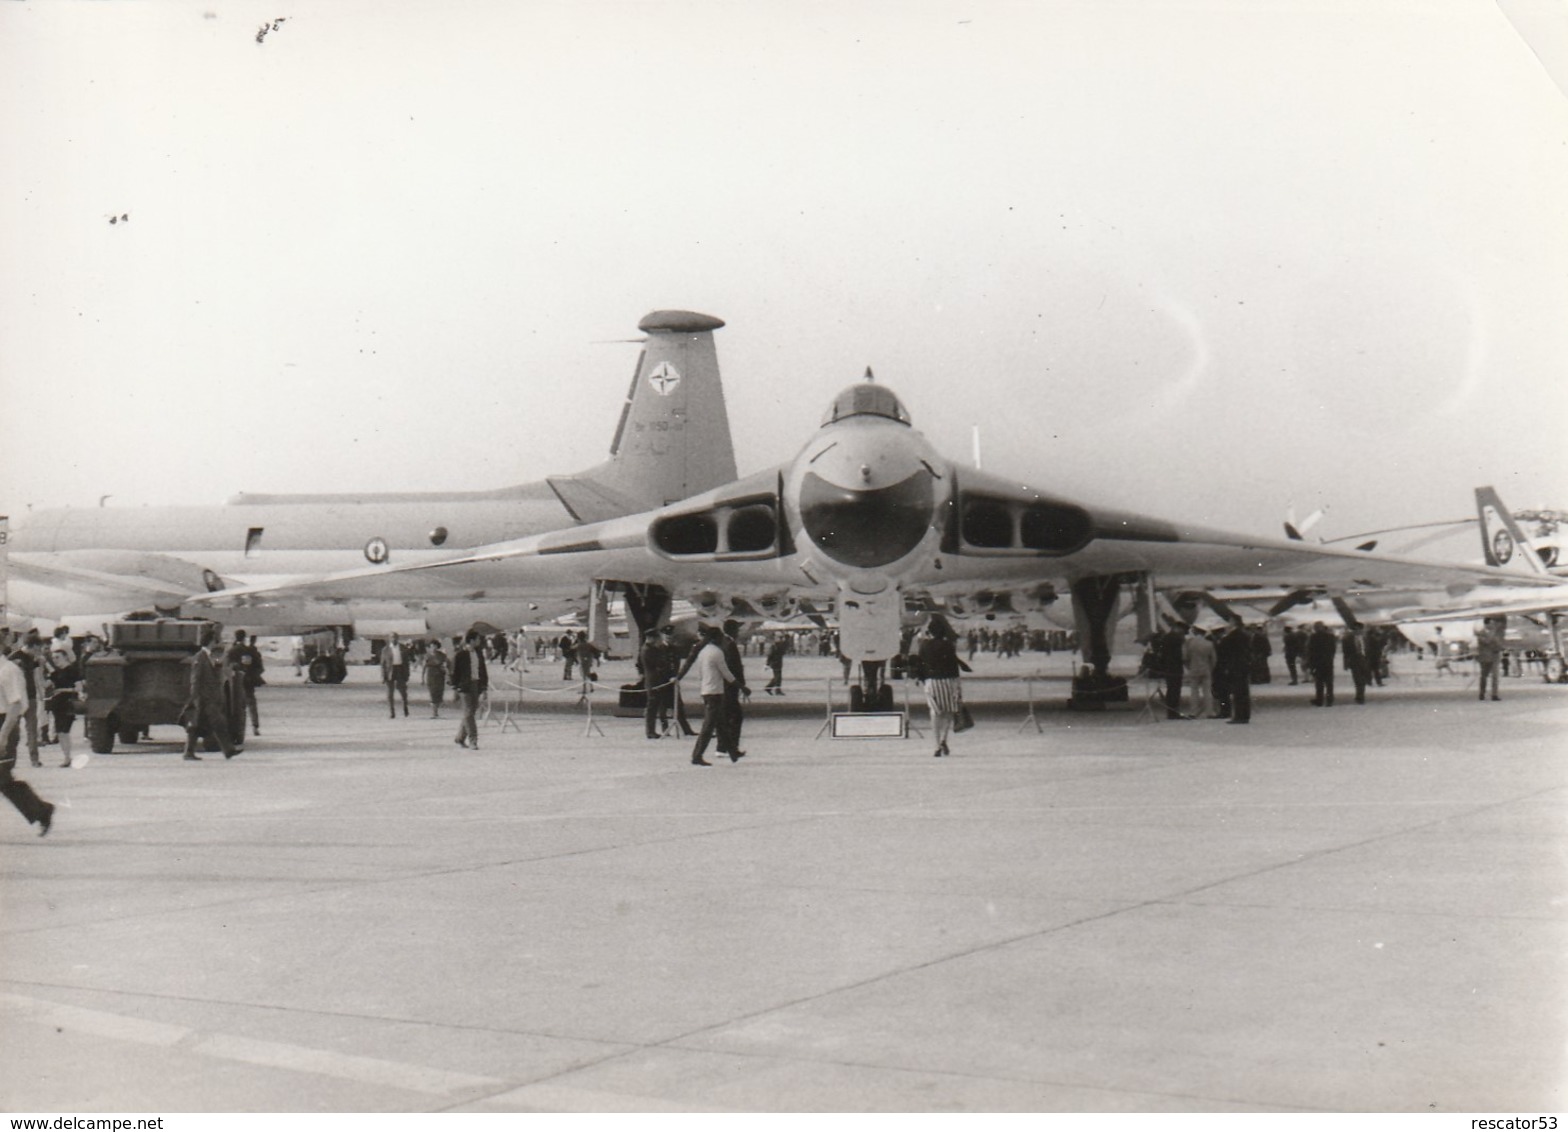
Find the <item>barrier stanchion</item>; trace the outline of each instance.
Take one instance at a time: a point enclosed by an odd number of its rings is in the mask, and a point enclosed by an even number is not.
[[[915,723],[913,714],[910,708],[909,691],[909,686],[911,682],[906,675],[902,680],[904,694],[903,703],[905,718],[905,739],[910,738],[912,732],[924,738],[925,732]]]
[[[1155,710],[1154,706],[1157,699],[1163,704],[1163,686],[1147,674],[1140,674],[1143,681],[1143,689],[1144,703],[1133,723],[1155,722]]]
[[[1033,687],[1034,673],[1025,676],[1027,702],[1028,708],[1026,715],[1017,729],[1017,733],[1021,734],[1027,726],[1032,723],[1038,733],[1043,733],[1043,728],[1039,721],[1037,713]]]
[[[594,718],[592,692],[594,688],[594,682],[586,676],[582,681],[578,703],[585,707],[585,727],[583,735],[586,739],[596,732],[603,738],[606,734]]]
[[[814,739],[820,740],[824,733],[830,733],[832,728],[834,708],[833,703],[833,692],[835,681],[833,677],[827,677],[826,683],[825,718]]]
[[[513,716],[521,713],[522,687],[520,677],[515,676],[507,682],[507,687],[511,694],[506,699],[502,716],[498,723],[500,732],[505,733],[508,728],[521,732],[521,727]]]

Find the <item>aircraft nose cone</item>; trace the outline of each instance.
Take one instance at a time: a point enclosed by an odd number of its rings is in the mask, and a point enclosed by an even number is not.
[[[860,489],[842,487],[808,471],[801,485],[800,510],[805,533],[824,554],[840,563],[859,568],[883,567],[902,559],[920,544],[932,522],[934,499],[932,476],[923,469],[898,482],[882,488]]]

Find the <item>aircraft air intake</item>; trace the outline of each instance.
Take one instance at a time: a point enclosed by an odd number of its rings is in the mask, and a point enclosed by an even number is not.
[[[905,557],[918,546],[930,527],[934,508],[933,480],[929,473],[923,469],[888,487],[858,490],[838,486],[810,471],[805,475],[800,492],[800,511],[805,533],[822,552],[845,565],[862,568],[886,566]]]

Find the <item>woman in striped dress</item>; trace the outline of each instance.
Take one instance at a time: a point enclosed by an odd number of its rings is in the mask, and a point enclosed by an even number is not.
[[[955,632],[942,614],[933,614],[928,621],[918,654],[921,678],[925,688],[931,723],[938,744],[933,756],[941,757],[949,754],[947,736],[962,705],[960,671],[973,671],[957,654]]]

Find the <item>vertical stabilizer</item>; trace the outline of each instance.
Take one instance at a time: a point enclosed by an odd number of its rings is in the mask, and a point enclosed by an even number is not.
[[[1483,553],[1487,564],[1519,573],[1546,577],[1549,573],[1536,553],[1530,540],[1519,527],[1492,487],[1476,488],[1476,500],[1479,517]]]
[[[725,325],[716,317],[687,311],[655,311],[642,319],[638,326],[647,336],[606,462],[574,476],[548,478],[547,482],[578,522],[593,522],[655,508],[733,481],[737,471],[712,332]]]

